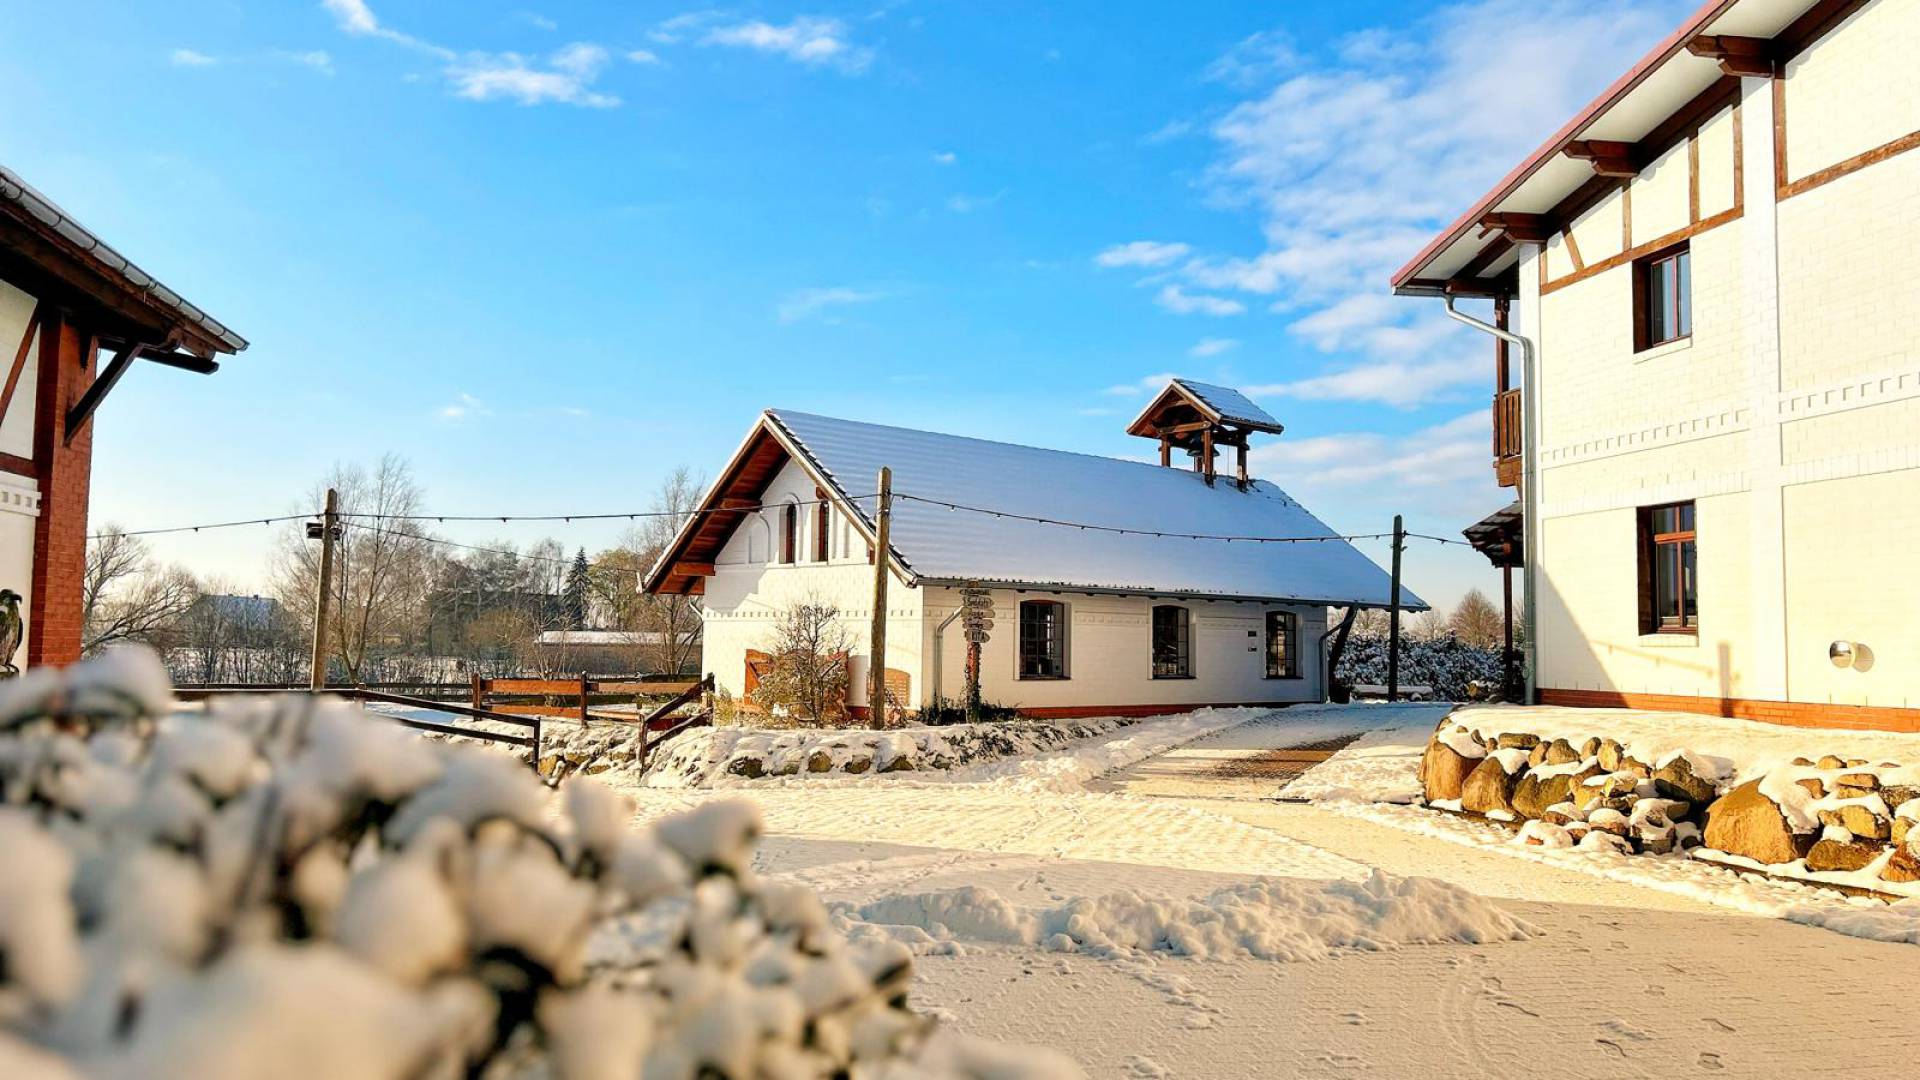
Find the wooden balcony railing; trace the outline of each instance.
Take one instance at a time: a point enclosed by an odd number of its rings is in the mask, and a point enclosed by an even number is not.
[[[1493,454],[1497,481],[1501,486],[1510,487],[1518,485],[1521,470],[1522,440],[1523,433],[1521,389],[1515,388],[1496,393],[1493,406]]]

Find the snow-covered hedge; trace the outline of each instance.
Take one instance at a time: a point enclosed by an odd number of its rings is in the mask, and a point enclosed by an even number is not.
[[[853,775],[951,769],[995,759],[1056,749],[1076,740],[1107,734],[1131,722],[1120,718],[1042,720],[1034,719],[884,730],[862,729],[780,729],[723,728],[697,729],[677,736],[649,760],[646,774],[649,785],[667,787],[710,787],[743,780],[803,775]]]
[[[1402,638],[1399,677],[1402,686],[1424,685],[1432,688],[1432,698],[1443,701],[1465,701],[1492,696],[1497,698],[1502,676],[1502,650],[1464,644],[1451,635],[1428,639]],[[1388,673],[1389,641],[1387,636],[1354,634],[1348,640],[1335,676],[1346,685],[1386,685]]]
[[[759,881],[749,865],[761,822],[752,804],[724,801],[636,830],[629,804],[591,781],[575,780],[555,797],[515,758],[432,742],[341,702],[290,696],[217,701],[206,715],[176,715],[163,668],[151,653],[125,651],[61,672],[37,669],[0,687],[0,1076],[253,1077],[755,1077],[1050,1074],[1060,1063],[1001,1051],[939,1032],[905,1006],[912,961],[904,948],[848,945],[809,890]],[[652,951],[607,947],[640,936],[658,943]]]

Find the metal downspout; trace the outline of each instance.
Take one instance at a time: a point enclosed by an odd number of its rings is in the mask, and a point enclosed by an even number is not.
[[[942,681],[943,661],[942,636],[947,627],[961,615],[963,609],[957,609],[936,626],[933,633],[930,688],[933,699],[938,702],[942,697],[941,685]]]
[[[1539,648],[1536,620],[1536,580],[1538,512],[1537,453],[1538,399],[1537,358],[1532,340],[1458,311],[1452,294],[1444,297],[1446,313],[1450,318],[1519,347],[1522,359],[1523,399],[1523,467],[1522,484],[1523,518],[1524,592],[1522,622],[1526,640],[1525,696],[1527,705],[1536,701]]]

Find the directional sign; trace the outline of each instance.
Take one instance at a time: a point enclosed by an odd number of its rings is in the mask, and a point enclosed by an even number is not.
[[[980,644],[986,643],[990,640],[990,636],[986,630],[982,630],[968,629],[965,633],[965,638],[969,643]]]
[[[970,630],[979,630],[984,631],[991,630],[995,624],[993,619],[985,617],[968,617],[963,620],[963,628]]]
[[[978,608],[991,609],[994,605],[990,594],[983,592],[968,592],[962,594],[962,603],[965,608]]]

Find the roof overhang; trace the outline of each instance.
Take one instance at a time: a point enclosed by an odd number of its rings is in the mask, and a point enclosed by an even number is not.
[[[1119,586],[1097,586],[1057,582],[990,579],[968,579],[922,577],[915,584],[927,587],[965,588],[975,587],[1021,591],[1103,596],[1159,598],[1197,601],[1277,604],[1387,610],[1391,605],[1361,602],[1339,598],[1253,595],[1183,590],[1172,590]],[[1426,611],[1430,605],[1416,600],[1399,605],[1403,611]]]
[[[760,501],[766,486],[785,463],[793,460],[849,519],[870,547],[875,544],[877,530],[864,509],[813,459],[770,410],[754,424],[724,468],[643,579],[642,588],[650,594],[703,594],[705,578],[714,574],[715,560],[727,541],[747,518],[765,508]],[[889,566],[909,585],[916,584],[912,571],[896,551],[889,551]]]
[[[1129,424],[1126,430],[1129,435],[1157,439],[1161,433],[1161,421],[1170,411],[1184,407],[1189,408],[1202,419],[1213,425],[1280,435],[1284,429],[1279,423],[1265,424],[1245,418],[1226,417],[1202,397],[1190,390],[1175,379],[1155,396]]]
[[[1513,293],[1520,245],[1544,241],[1543,230],[1557,230],[1607,192],[1624,183],[1667,141],[1711,116],[1736,96],[1741,76],[1766,77],[1863,4],[1866,0],[1710,0],[1514,169],[1392,277],[1393,292],[1402,295],[1500,296]]]
[[[32,284],[37,291],[57,293],[65,301],[86,306],[104,337],[132,345],[146,346],[148,358],[170,357],[176,348],[203,360],[246,350],[249,342],[141,269],[8,169],[0,165],[0,274]],[[188,366],[184,360],[172,366]]]

